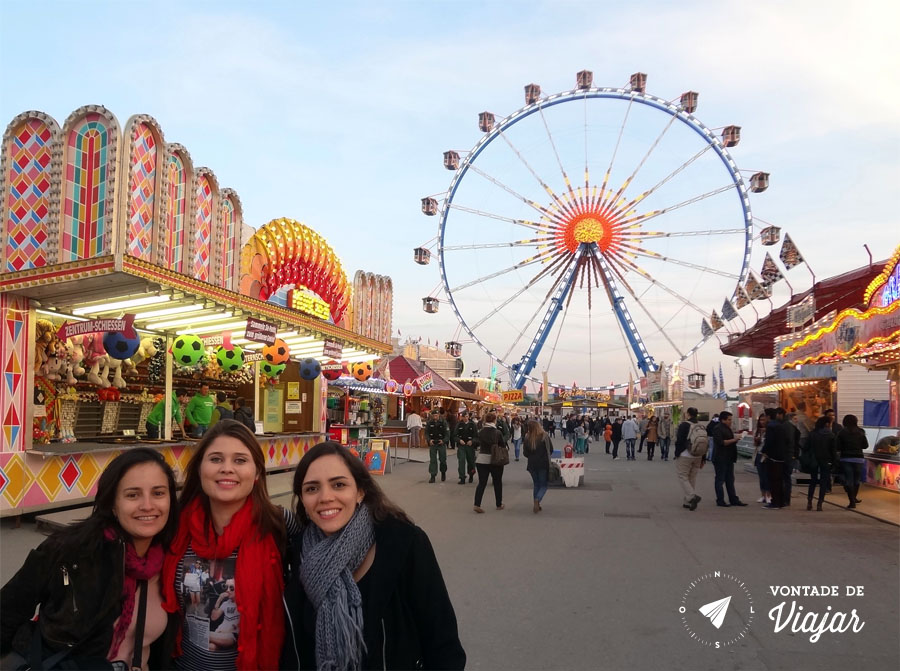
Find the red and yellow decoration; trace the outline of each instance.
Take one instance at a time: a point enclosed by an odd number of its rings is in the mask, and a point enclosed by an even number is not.
[[[303,224],[292,219],[282,218],[273,220],[258,230],[243,248],[241,254],[241,269],[240,292],[245,295],[265,301],[283,286],[292,285],[308,289],[327,303],[334,323],[340,322],[350,303],[351,289],[339,260],[326,240],[316,232]]]

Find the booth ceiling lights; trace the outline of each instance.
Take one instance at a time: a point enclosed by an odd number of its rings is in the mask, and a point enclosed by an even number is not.
[[[121,310],[130,310],[133,308],[166,303],[172,300],[169,295],[154,295],[139,298],[110,302],[79,307],[73,310],[74,315],[96,314],[114,312]]]
[[[203,315],[170,321],[147,323],[147,329],[156,330],[180,327],[185,326],[191,326],[195,324],[201,324],[229,318],[234,314],[229,310],[228,312]]]

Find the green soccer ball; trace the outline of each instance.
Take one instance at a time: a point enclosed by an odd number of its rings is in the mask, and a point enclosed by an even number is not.
[[[266,362],[262,364],[260,370],[262,375],[266,377],[273,378],[278,377],[285,369],[287,364],[273,364]]]
[[[232,373],[240,370],[244,363],[244,358],[242,348],[234,345],[233,348],[229,350],[223,347],[219,347],[216,352],[216,359],[220,367],[227,373]]]
[[[205,354],[205,349],[199,336],[192,335],[186,335],[177,337],[172,348],[172,352],[175,364],[181,367],[188,367],[196,365],[202,360]]]

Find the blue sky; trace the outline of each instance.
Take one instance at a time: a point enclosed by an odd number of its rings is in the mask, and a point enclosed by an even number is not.
[[[575,71],[591,69],[597,86],[623,86],[634,71],[648,72],[647,92],[669,99],[689,89],[701,92],[697,115],[708,127],[741,124],[744,137],[732,153],[741,169],[772,172],[772,188],[752,198],[753,215],[788,230],[820,278],[866,263],[865,242],[878,258],[886,258],[900,239],[896,212],[900,171],[899,9],[896,2],[558,2],[210,3],[70,2],[0,3],[0,116],[7,121],[25,109],[41,109],[62,122],[72,110],[86,103],[103,103],[124,123],[131,114],[149,113],[160,122],[167,140],[185,144],[197,165],[211,166],[222,185],[236,189],[242,200],[246,222],[257,227],[278,216],[290,216],[318,229],[331,242],[350,275],[360,268],[394,277],[394,330],[443,343],[458,331],[452,312],[444,306],[438,316],[422,313],[420,298],[439,283],[436,263],[424,268],[412,263],[412,248],[436,235],[436,220],[420,214],[419,198],[447,190],[451,174],[441,166],[441,153],[447,148],[468,149],[478,140],[477,113],[489,109],[501,117],[521,107],[523,85],[535,81],[548,93],[573,88]],[[585,356],[576,350],[553,358],[551,379],[584,385]],[[617,353],[605,352],[591,361],[593,383],[627,377],[628,367]],[[706,372],[723,359],[728,379],[734,377],[732,365],[710,343],[688,365]],[[469,344],[463,351],[469,368],[488,368],[479,350]],[[811,277],[802,267],[788,274],[796,291],[808,288]],[[697,297],[719,309],[725,290]],[[729,215],[704,212],[712,228]],[[758,271],[763,259],[757,244],[751,266]],[[788,297],[783,282],[776,287],[776,303]],[[721,251],[710,245],[701,252],[709,259]],[[554,167],[540,163],[538,172],[553,173]]]

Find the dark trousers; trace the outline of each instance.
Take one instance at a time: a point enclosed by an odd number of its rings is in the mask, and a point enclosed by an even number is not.
[[[621,439],[613,439],[613,450],[612,454],[614,458],[617,458],[618,454],[619,445],[621,441]]]
[[[762,464],[767,468],[770,491],[772,501],[771,504],[774,507],[783,507],[785,503],[784,496],[784,479],[783,475],[785,468],[784,462],[779,462],[768,459]]]
[[[792,492],[792,481],[791,477],[794,469],[794,460],[791,456],[783,462],[783,470],[782,474],[784,498],[784,505],[789,506]]]
[[[656,443],[648,440],[646,444],[648,449],[647,456],[648,461],[649,460],[653,460],[654,450]]]
[[[482,502],[483,495],[487,485],[488,477],[492,478],[496,507],[502,506],[502,478],[504,466],[500,465],[476,463],[476,469],[478,476],[478,482],[475,494],[474,505],[480,507]]]
[[[610,449],[611,441],[605,441],[605,449],[607,454],[610,454]]]
[[[808,492],[808,500],[812,501],[815,491],[816,486],[819,485],[819,492],[818,503],[822,503],[829,485],[831,476],[831,468],[830,464],[819,464],[812,470]]]
[[[145,424],[148,436],[147,435],[148,439],[159,439],[161,436],[162,426],[153,424],[148,421]]]
[[[730,460],[724,460],[718,461],[714,460],[715,478],[714,486],[716,495],[716,499],[718,503],[723,503],[724,499],[723,484],[728,496],[729,503],[737,503],[739,500],[734,487],[734,463]]]
[[[659,443],[660,447],[660,455],[662,460],[668,460],[669,454],[669,450],[670,438],[668,437],[661,438]]]

